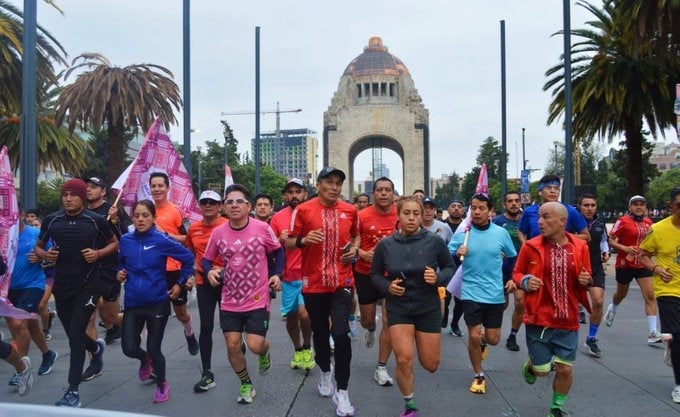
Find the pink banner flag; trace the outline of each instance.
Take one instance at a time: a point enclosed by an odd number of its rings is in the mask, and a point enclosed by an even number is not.
[[[202,219],[192,187],[191,179],[184,166],[180,157],[172,143],[159,118],[157,118],[147,132],[145,139],[135,160],[121,175],[112,186],[113,189],[120,190],[120,199],[126,212],[131,216],[133,207],[136,202],[143,199],[153,200],[150,193],[149,180],[150,175],[155,172],[162,172],[168,175],[170,182],[168,200],[178,206],[185,216],[193,222]]]
[[[461,295],[461,291],[463,268],[463,264],[457,270],[447,287],[447,291],[459,299]],[[482,193],[488,195],[489,191],[487,167],[486,164],[482,164],[479,175],[476,187],[475,194],[479,194]],[[471,211],[469,205],[468,206],[467,213],[465,218],[457,228],[455,234],[466,233],[465,241],[462,245],[467,245],[467,240],[472,223],[471,222]]]
[[[674,112],[676,115],[676,126],[677,132],[676,130],[678,141],[680,141],[680,84],[676,84],[676,98],[674,104]]]
[[[13,172],[10,165],[7,149],[4,145],[0,151],[0,252],[7,266],[6,271],[0,278],[0,316],[12,317],[17,319],[32,318],[36,317],[36,315],[14,307],[7,298],[12,276],[13,269],[16,257],[19,231],[19,220],[18,205],[14,181]]]
[[[234,182],[231,170],[228,164],[225,164],[224,169],[224,193],[226,198],[226,189],[229,185],[233,185],[235,183]]]

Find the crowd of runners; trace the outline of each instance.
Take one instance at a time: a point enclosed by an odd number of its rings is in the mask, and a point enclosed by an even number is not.
[[[544,405],[550,416],[566,416],[564,408],[574,377],[572,370],[579,345],[596,358],[604,355],[598,344],[599,325],[612,326],[633,279],[642,292],[648,332],[640,342],[665,344],[664,360],[676,377],[671,399],[680,402],[680,187],[669,191],[669,216],[655,224],[649,219],[646,199],[638,194],[628,199],[628,209],[609,230],[598,217],[596,196],[580,195],[576,207],[559,202],[560,179],[545,175],[538,184],[538,202],[522,209],[519,192],[510,191],[500,198],[502,209],[496,208],[493,196],[478,192],[469,201],[451,200],[445,219],[433,200],[420,190],[399,198],[391,180],[383,176],[374,182],[371,195],[363,194],[348,203],[340,195],[346,174],[328,166],[316,178],[316,196],[311,198],[302,180],[291,178],[282,190],[284,206],[275,212],[272,195],[252,193],[239,183],[227,187],[223,195],[207,189],[198,196],[202,220],[190,224],[181,209],[167,199],[171,181],[164,172],[151,173],[149,183],[152,199],[136,202],[128,225],[117,208],[106,202],[107,183],[98,177],[67,180],[61,188],[62,209],[40,219],[35,210],[20,210],[19,240],[8,299],[16,306],[40,318],[6,317],[9,334],[0,339],[0,357],[15,367],[9,381],[22,396],[28,394],[37,375],[49,375],[59,354],[49,347],[54,312],[47,307],[51,297],[70,344],[68,388],[56,406],[80,407],[79,384],[102,375],[107,346],[119,340],[124,355],[139,362],[138,379],[156,383],[152,401],[159,403],[170,399],[162,341],[173,312],[185,337],[189,355],[200,354],[201,372],[193,392],[209,392],[218,382],[211,363],[216,309],[230,365],[240,385],[235,401],[246,406],[255,400],[256,391],[246,361],[247,349],[255,355],[260,376],[271,370],[271,352],[267,334],[273,317],[282,317],[293,349],[289,367],[318,373],[317,394],[332,399],[338,417],[356,414],[349,395],[353,336],[370,348],[377,344],[374,380],[380,386],[396,385],[404,400],[401,417],[415,417],[418,413],[415,391],[414,358],[426,371],[435,372],[440,364],[441,332],[466,338],[472,373],[470,395],[487,393],[483,362],[506,333],[505,348],[515,352],[526,349],[526,360],[518,360],[518,371],[529,385],[540,377],[553,375],[552,403]],[[615,252],[616,292],[605,295],[605,264]],[[32,340],[43,356],[36,372],[27,355]],[[192,290],[196,292],[199,325],[186,307]],[[503,313],[512,304],[513,313],[503,333]],[[280,311],[271,311],[271,298],[281,296]],[[517,332],[524,323],[527,343],[518,342]],[[587,336],[579,338],[579,323],[587,323]],[[99,339],[97,314],[107,334]],[[386,365],[394,357],[394,379]]]

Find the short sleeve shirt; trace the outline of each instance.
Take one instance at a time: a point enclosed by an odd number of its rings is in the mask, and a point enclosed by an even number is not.
[[[628,214],[617,219],[610,233],[611,237],[616,239],[617,243],[627,246],[631,246],[638,247],[644,239],[652,224],[652,222],[649,218],[645,217],[640,221],[636,221]],[[625,258],[629,255],[624,251],[618,251],[615,265],[616,269],[625,268],[643,269],[644,267],[637,256],[630,260]]]
[[[206,225],[201,221],[195,222],[190,225],[186,241],[186,246],[195,254],[197,270],[203,272],[201,264],[206,247],[211,234],[214,229],[229,221],[225,218],[220,216],[214,224]],[[203,284],[203,278],[200,274],[196,274],[196,281],[198,285]],[[215,265],[220,266],[222,265],[220,257],[215,260]]]
[[[298,281],[302,279],[302,251],[297,248],[293,249],[286,249],[285,254],[285,266],[283,276],[283,280],[286,282]],[[270,224],[276,236],[279,236],[283,230],[289,230],[293,211],[288,206],[274,214],[270,221]]]
[[[159,231],[175,235],[180,234],[180,230],[184,216],[178,206],[170,202],[167,202],[160,206],[156,206],[156,226]],[[178,271],[181,267],[181,263],[173,258],[168,258],[166,265],[166,271]]]
[[[396,230],[397,215],[396,206],[393,206],[389,213],[382,213],[376,210],[374,206],[369,206],[359,212],[359,232],[361,236],[361,241],[360,248],[364,251],[372,251],[382,239],[393,234]],[[371,264],[365,261],[360,258],[355,265],[355,270],[359,273],[365,275],[370,275]]]
[[[640,248],[656,256],[656,262],[659,268],[667,269],[673,276],[670,282],[666,283],[661,280],[658,275],[654,275],[654,289],[655,297],[666,296],[680,297],[680,232],[676,226],[672,224],[672,217],[668,217],[652,225],[647,235],[640,245]]]

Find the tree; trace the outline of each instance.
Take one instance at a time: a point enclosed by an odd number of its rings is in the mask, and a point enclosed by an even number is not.
[[[85,178],[95,176],[102,178],[107,178],[109,170],[108,143],[108,133],[104,130],[97,131],[88,131],[89,137],[88,143],[91,149],[87,154],[87,165],[81,174]],[[126,148],[132,139],[134,139],[134,135],[128,130],[123,137]],[[126,160],[124,164],[128,165],[132,161]]]
[[[23,30],[23,14],[20,10],[4,0],[0,0],[0,117],[11,117],[20,113],[22,92],[22,78]],[[38,84],[47,85],[54,84],[58,81],[54,71],[53,63],[66,65],[66,52],[56,39],[42,27],[38,25],[36,67]]]
[[[658,209],[660,210],[668,208],[669,198],[669,193],[672,188],[677,187],[680,182],[680,169],[676,168],[664,172],[650,183],[648,192],[645,195],[648,203],[647,205],[649,209]]]
[[[222,120],[221,122],[223,126],[223,135],[225,139],[225,145],[226,149],[225,151],[226,159],[225,163],[229,165],[230,167],[238,165],[240,161],[240,154],[237,153],[238,141],[234,137],[233,132],[229,124],[226,120]]]
[[[643,190],[642,131],[644,121],[654,137],[674,123],[672,86],[679,75],[677,58],[671,56],[668,43],[662,48],[653,39],[637,38],[637,44],[632,41],[637,34],[635,20],[630,10],[620,6],[623,0],[605,0],[602,9],[584,1],[577,3],[594,15],[595,19],[586,23],[592,29],[578,29],[570,32],[582,41],[572,44],[571,51],[574,65],[572,75],[573,127],[574,137],[583,140],[605,137],[610,143],[617,135],[624,134],[628,165],[625,174],[628,180],[628,194],[641,194]],[[552,90],[553,100],[549,108],[548,123],[554,123],[564,112],[564,76],[562,62],[545,72],[548,79],[543,90]]]
[[[461,200],[461,188],[459,183],[460,181],[460,176],[454,171],[448,178],[448,183],[438,186],[435,193],[436,196],[435,201],[438,207],[447,207],[452,200],[457,198]]]
[[[113,66],[104,55],[96,53],[85,53],[75,58],[64,76],[65,81],[75,70],[88,69],[79,75],[74,82],[66,87],[56,103],[56,119],[59,124],[66,120],[69,131],[73,132],[78,125],[83,129],[99,130],[106,128],[108,135],[108,147],[109,169],[107,178],[111,183],[123,170],[126,151],[124,136],[127,128],[135,135],[141,129],[145,132],[157,117],[161,118],[166,129],[177,121],[172,108],[179,110],[182,104],[178,87],[173,80],[173,74],[166,68],[153,64],[138,64],[122,67]]]

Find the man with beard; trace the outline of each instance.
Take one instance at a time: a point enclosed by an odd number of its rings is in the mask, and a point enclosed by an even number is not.
[[[465,207],[463,201],[455,198],[447,207],[448,216],[445,222],[454,234],[465,216]],[[449,329],[450,334],[462,337],[462,333],[458,323],[463,314],[462,303],[457,297],[453,296],[454,304],[451,323]],[[446,290],[445,297],[444,312],[441,327],[446,328],[448,323],[449,306],[453,295]]]
[[[397,214],[396,207],[393,203],[394,184],[388,177],[381,177],[374,182],[373,191],[374,204],[359,212],[359,230],[361,241],[354,273],[356,290],[358,297],[361,315],[361,324],[367,331],[365,335],[366,347],[370,348],[375,344],[376,316],[376,306],[380,305],[382,313],[382,325],[379,337],[378,362],[374,375],[374,379],[380,386],[391,386],[393,381],[386,368],[386,364],[392,351],[384,301],[377,288],[373,283],[370,276],[371,263],[373,259],[374,250],[380,240],[393,234],[396,230]]]
[[[507,230],[511,238],[516,251],[519,252],[521,244],[517,235],[519,225],[522,214],[521,209],[520,194],[516,191],[510,191],[505,194],[503,203],[504,211],[502,215],[493,218],[493,223],[502,227]],[[520,349],[516,341],[516,335],[521,325],[525,308],[523,304],[524,292],[518,289],[513,292],[514,298],[514,308],[511,321],[511,332],[506,342],[506,349],[513,351],[519,351]],[[505,257],[503,261],[503,278],[504,284],[512,279],[512,273],[517,257]],[[509,296],[506,292],[505,299],[505,308],[507,308],[509,301]]]
[[[87,184],[79,179],[70,179],[61,186],[61,195],[62,209],[47,216],[44,220],[34,251],[39,258],[55,264],[55,278],[53,290],[58,315],[69,339],[70,355],[70,363],[68,377],[69,386],[63,398],[56,402],[57,406],[79,407],[81,403],[78,388],[81,382],[86,350],[93,354],[90,366],[95,374],[101,374],[105,342],[101,339],[93,340],[86,333],[87,324],[95,310],[99,294],[97,267],[96,262],[117,252],[118,242],[106,219],[84,208],[87,197]],[[46,244],[51,238],[54,245],[46,251]]]
[[[315,364],[311,347],[312,332],[310,319],[304,304],[304,299],[301,292],[302,288],[302,254],[299,248],[295,247],[285,250],[285,267],[282,279],[282,298],[280,310],[282,316],[286,318],[286,329],[295,350],[293,357],[290,363],[291,368],[308,370],[313,368]],[[286,185],[283,190],[283,199],[287,206],[275,213],[271,220],[270,225],[281,243],[285,244],[291,223],[292,214],[296,207],[307,199],[307,193],[302,180],[293,177]]]
[[[119,313],[119,298],[121,286],[120,282],[116,279],[117,255],[116,253],[101,260],[98,264],[100,292],[101,298],[98,304],[98,310],[106,329],[106,335],[104,339],[108,346],[121,336],[120,326],[122,322],[122,317]],[[110,227],[119,240],[122,232],[118,225],[118,210],[105,200],[108,186],[105,181],[98,177],[87,178],[87,186],[88,209],[108,219]],[[97,335],[95,324],[96,315],[93,315],[88,326],[88,334],[92,337]],[[93,378],[93,374],[86,370],[82,378],[86,381]]]

